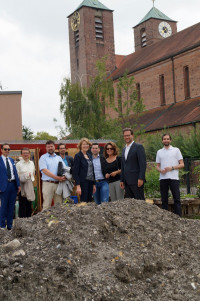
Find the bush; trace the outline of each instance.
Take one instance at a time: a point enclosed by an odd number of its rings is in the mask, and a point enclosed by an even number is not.
[[[159,173],[156,169],[156,164],[152,164],[154,165],[150,168],[152,169],[147,170],[146,175],[146,182],[144,186],[145,196],[148,197],[160,197],[160,190],[159,177]]]

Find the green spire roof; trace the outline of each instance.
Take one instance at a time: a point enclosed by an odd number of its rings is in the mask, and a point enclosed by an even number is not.
[[[167,21],[170,21],[177,22],[173,20],[168,17],[159,10],[157,8],[153,7],[145,16],[135,27],[144,22],[152,18],[157,19],[159,19]]]
[[[83,0],[82,2],[75,11],[76,11],[85,6],[85,7],[89,7],[102,10],[107,10],[112,11],[114,10],[111,10],[101,3],[100,1],[96,0]],[[67,17],[69,17],[74,13],[72,13]]]

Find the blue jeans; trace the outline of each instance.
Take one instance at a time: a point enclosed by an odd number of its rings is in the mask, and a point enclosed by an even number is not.
[[[96,182],[96,191],[94,195],[93,196],[96,204],[99,205],[104,202],[108,202],[109,200],[109,183],[108,185],[107,181],[102,181],[100,182]]]

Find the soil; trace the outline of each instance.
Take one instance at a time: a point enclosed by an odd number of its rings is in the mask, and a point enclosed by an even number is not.
[[[53,207],[28,219],[16,219],[14,229],[10,231],[0,229],[0,300],[11,301],[25,301],[29,300],[40,301],[122,301],[169,301],[173,300],[190,301],[200,301],[200,221],[181,218],[154,205],[132,199],[118,201],[97,206],[93,203],[76,205],[68,204]]]

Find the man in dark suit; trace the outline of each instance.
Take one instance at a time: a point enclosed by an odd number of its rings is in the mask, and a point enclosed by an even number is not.
[[[0,213],[0,226],[1,228],[5,228],[7,223],[7,230],[11,230],[12,227],[14,211],[16,198],[18,192],[20,192],[20,184],[17,172],[14,161],[13,159],[9,157],[10,146],[6,143],[4,143],[1,147],[2,156],[0,156],[0,198],[1,202]]]
[[[123,131],[124,140],[126,145],[122,152],[121,171],[120,187],[123,189],[125,188],[125,197],[130,198],[134,198],[140,200],[145,200],[144,193],[145,172],[146,170],[146,157],[144,147],[140,144],[135,143],[133,139],[133,130],[130,128],[125,128]]]
[[[72,174],[73,164],[74,166],[74,161],[73,157],[72,157],[67,154],[66,156],[66,150],[67,152],[65,144],[61,143],[59,143],[58,146],[58,150],[59,154],[63,160],[63,161],[67,167],[68,166],[71,167],[71,171],[70,171]]]

